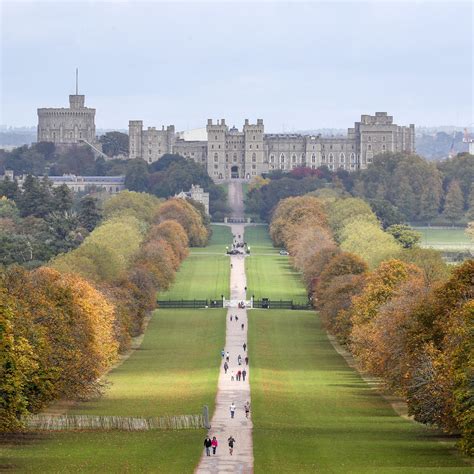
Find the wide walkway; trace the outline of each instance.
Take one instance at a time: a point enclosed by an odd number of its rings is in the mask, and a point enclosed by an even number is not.
[[[248,349],[244,351],[243,344],[247,342],[247,313],[246,309],[229,308],[227,318],[225,351],[229,353],[229,368],[226,375],[223,368],[224,358],[221,365],[215,411],[211,421],[210,437],[216,436],[219,444],[216,455],[207,456],[204,451],[196,473],[240,473],[245,474],[253,472],[253,462],[252,425],[251,416],[247,419],[245,415],[244,406],[247,402],[251,403],[249,382],[250,370],[245,361]],[[230,279],[232,300],[246,300],[245,292],[246,282],[244,256],[235,255],[229,259],[232,265]],[[243,212],[241,183],[229,183],[229,200],[236,218]],[[242,241],[244,234],[244,225],[236,224],[230,227],[234,236],[240,236]],[[247,372],[246,380],[235,381],[236,372],[245,368]],[[230,455],[227,440],[231,435],[235,440],[233,455]],[[236,406],[235,418],[231,419],[230,406],[233,402]],[[242,356],[242,365],[238,365],[238,355]]]

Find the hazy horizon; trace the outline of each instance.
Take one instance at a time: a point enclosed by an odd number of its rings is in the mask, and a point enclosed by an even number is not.
[[[349,127],[363,115],[385,110],[401,125],[465,127],[473,124],[472,2],[328,3],[251,3],[65,2],[9,2],[1,3],[1,100],[0,123],[12,126],[33,126],[37,124],[36,108],[41,107],[68,107],[68,94],[74,92],[75,67],[80,69],[79,92],[86,95],[86,106],[96,108],[96,128],[126,129],[130,119],[143,119],[145,127],[172,123],[179,130],[205,127],[207,118],[225,118],[227,123],[240,128],[245,118],[264,118],[266,131],[286,131]]]

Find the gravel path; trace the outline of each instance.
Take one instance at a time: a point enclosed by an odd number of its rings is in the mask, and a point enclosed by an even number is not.
[[[207,457],[203,448],[203,454],[196,472],[200,474],[209,473],[253,473],[252,421],[250,416],[248,420],[245,415],[244,405],[247,401],[251,403],[249,381],[250,369],[245,363],[245,357],[248,353],[243,348],[243,344],[247,342],[247,313],[246,309],[229,308],[227,316],[225,351],[229,351],[229,368],[226,375],[223,368],[224,358],[222,361],[218,383],[218,388],[215,411],[211,421],[211,428],[208,433],[210,437],[216,436],[219,444],[216,455]],[[245,290],[246,282],[244,261],[246,257],[237,255],[229,258],[232,265],[230,283],[232,300],[246,300]],[[232,217],[239,217],[243,216],[242,188],[240,182],[230,182],[229,187],[229,200],[234,212]],[[243,369],[247,370],[247,377],[245,381],[231,380],[231,374]],[[232,234],[239,235],[243,240],[244,224],[236,224],[231,226]],[[234,453],[230,456],[227,441],[231,435],[235,440]],[[236,406],[235,418],[231,419],[229,407],[234,402]],[[240,353],[242,360],[242,365],[238,365],[237,358]],[[237,315],[238,321],[234,320]]]

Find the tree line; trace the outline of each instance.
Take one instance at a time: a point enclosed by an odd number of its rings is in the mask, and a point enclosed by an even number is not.
[[[74,195],[66,185],[53,188],[51,182],[45,178],[39,178],[27,176],[21,191],[18,187],[17,183],[6,180],[0,182],[0,264],[7,265],[17,263],[30,268],[40,266],[59,253],[66,252],[75,248],[82,242],[101,220],[101,211],[97,199],[92,196],[86,196]]]
[[[440,225],[465,224],[474,219],[474,156],[464,153],[454,158],[435,163],[429,162],[420,156],[397,153],[385,153],[375,157],[372,164],[366,169],[350,173],[344,170],[331,171],[324,166],[314,170],[306,168],[298,168],[288,172],[277,171],[269,174],[266,180],[256,180],[248,194],[246,206],[248,212],[268,221],[273,210],[279,201],[285,197],[303,195],[309,192],[324,188],[337,190],[341,195],[347,193],[353,196],[362,198],[368,202],[385,228],[393,224],[414,223]]]
[[[181,199],[171,199],[165,202],[144,193],[124,192],[107,201],[104,207],[104,220],[84,240],[80,246],[69,252],[58,255],[46,265],[31,271],[14,264],[0,270],[0,431],[22,430],[25,415],[39,411],[53,401],[62,398],[74,399],[89,398],[100,393],[102,389],[100,378],[117,359],[117,355],[129,349],[131,338],[143,332],[145,317],[155,306],[157,292],[166,290],[170,285],[180,264],[187,254],[189,245],[204,245],[210,235],[200,213],[191,203]]]
[[[460,435],[460,448],[471,456],[474,450],[474,407],[472,395],[472,335],[474,328],[474,260],[470,260],[451,270],[443,261],[438,252],[413,245],[408,248],[391,233],[385,232],[368,204],[359,198],[340,198],[336,192],[329,193],[325,190],[301,196],[286,198],[279,203],[271,217],[270,232],[275,246],[285,246],[289,251],[292,264],[300,271],[313,303],[328,331],[350,350],[362,370],[381,379],[387,387],[406,401],[410,415],[420,422],[440,427],[447,432]]]

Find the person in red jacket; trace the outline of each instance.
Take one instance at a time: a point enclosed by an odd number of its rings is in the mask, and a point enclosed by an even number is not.
[[[216,450],[218,446],[218,442],[215,436],[214,436],[211,442],[213,453],[214,456],[216,454]]]

